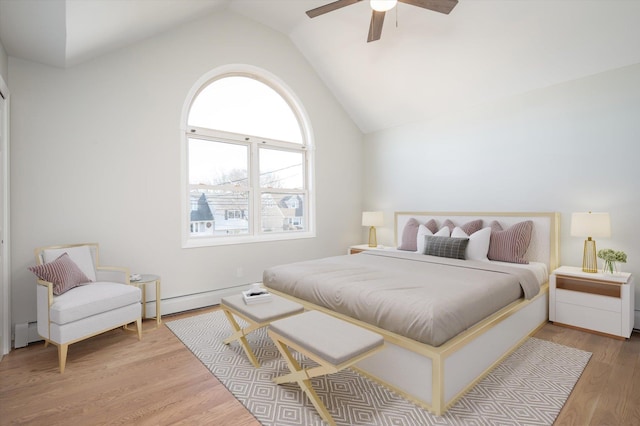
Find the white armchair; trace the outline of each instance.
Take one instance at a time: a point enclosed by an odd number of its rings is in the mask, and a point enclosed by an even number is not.
[[[69,345],[119,327],[135,322],[137,328],[138,340],[142,339],[141,316],[141,291],[138,287],[130,285],[128,268],[99,267],[98,244],[87,243],[70,245],[35,248],[36,267],[30,268],[39,278],[37,282],[37,327],[39,335],[43,337],[46,345],[52,343],[58,347],[59,365],[60,373],[64,372]],[[67,283],[74,281],[73,286]],[[75,279],[79,274],[80,280]]]

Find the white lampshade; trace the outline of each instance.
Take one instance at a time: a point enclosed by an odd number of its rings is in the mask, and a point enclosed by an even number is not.
[[[609,213],[599,213],[587,212],[585,213],[572,213],[571,226],[571,236],[586,237],[611,237],[610,222],[610,218]]]
[[[373,10],[380,12],[385,12],[392,9],[392,8],[396,6],[397,2],[397,0],[370,0],[370,5]]]
[[[382,226],[384,223],[383,216],[383,212],[363,212],[362,217],[362,226]]]

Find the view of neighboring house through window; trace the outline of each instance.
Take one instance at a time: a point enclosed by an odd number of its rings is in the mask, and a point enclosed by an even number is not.
[[[267,239],[282,239],[308,236],[313,227],[311,209],[310,152],[301,123],[301,114],[293,109],[282,88],[267,83],[265,78],[242,73],[217,76],[203,85],[192,100],[186,124],[188,215],[188,241],[210,244],[229,243]]]

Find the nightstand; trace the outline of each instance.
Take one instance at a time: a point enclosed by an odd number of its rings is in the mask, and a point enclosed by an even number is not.
[[[549,286],[549,319],[556,324],[580,329],[621,339],[629,338],[632,332],[634,324],[634,284],[632,275],[628,273],[605,274],[601,273],[585,273],[578,267],[563,266],[553,271],[550,277]]]
[[[350,246],[348,250],[348,254],[355,254],[359,253],[363,251],[372,250],[395,250],[395,249],[391,247],[379,246],[375,247],[371,247],[367,244],[363,244],[359,245],[356,245]]]

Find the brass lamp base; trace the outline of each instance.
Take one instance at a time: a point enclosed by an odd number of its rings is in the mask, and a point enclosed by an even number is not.
[[[596,241],[589,237],[584,243],[583,260],[582,271],[590,273],[598,273],[596,251]]]
[[[377,243],[376,230],[374,226],[371,226],[369,230],[369,247],[377,247]]]

